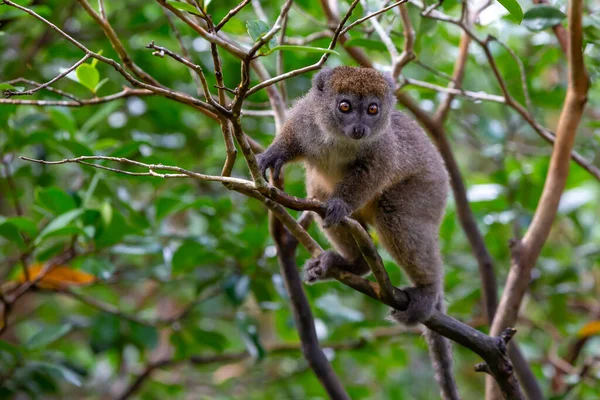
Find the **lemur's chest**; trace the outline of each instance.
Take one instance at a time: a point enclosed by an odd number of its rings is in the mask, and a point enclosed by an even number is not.
[[[358,155],[358,151],[352,148],[347,148],[329,145],[327,143],[323,143],[319,150],[307,157],[305,161],[307,169],[307,174],[328,192],[332,192],[336,184],[340,182],[347,175],[348,165],[355,161]]]

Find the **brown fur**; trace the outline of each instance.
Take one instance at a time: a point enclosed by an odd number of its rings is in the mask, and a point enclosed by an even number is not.
[[[356,68],[345,66],[334,68],[330,82],[331,88],[334,92],[341,93],[351,93],[361,96],[374,95],[383,98],[388,90],[388,85],[385,79],[380,73],[373,69],[369,68]]]
[[[339,67],[333,70],[324,70],[316,76],[311,91],[294,106],[280,134],[266,152],[259,156],[259,166],[263,172],[272,166],[276,174],[285,162],[303,160],[306,168],[306,184],[308,195],[327,203],[327,216],[319,223],[335,249],[307,262],[305,269],[305,278],[309,283],[328,279],[328,269],[334,266],[361,275],[368,273],[369,268],[352,236],[338,225],[349,214],[364,225],[374,227],[384,246],[406,273],[414,286],[405,289],[410,298],[408,310],[394,310],[392,317],[400,322],[410,324],[426,321],[435,308],[443,309],[443,272],[438,237],[448,193],[448,176],[442,159],[437,150],[417,124],[405,115],[394,109],[395,101],[393,83],[374,69]],[[452,358],[448,341],[430,331],[427,336],[434,366],[444,399],[458,399],[452,375]],[[351,138],[356,124],[369,124],[369,134],[359,139]],[[378,101],[380,112],[375,118],[363,115],[366,105]],[[353,115],[342,113],[337,109],[340,98],[352,104]]]

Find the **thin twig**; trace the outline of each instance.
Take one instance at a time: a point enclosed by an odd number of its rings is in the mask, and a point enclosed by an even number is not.
[[[153,92],[146,89],[134,89],[126,88],[122,91],[112,95],[81,100],[70,101],[62,100],[24,100],[0,99],[0,104],[32,105],[35,106],[53,106],[76,107],[80,107],[84,106],[104,103],[124,98],[135,96],[140,96],[138,97],[157,95]]]
[[[71,99],[75,101],[80,101],[77,97],[71,94],[55,88],[48,86],[44,88],[46,90]],[[11,84],[12,85],[16,83],[21,83],[21,82],[29,84],[37,87],[42,85],[43,84],[29,79],[24,78],[20,77],[22,78],[17,78],[3,83]]]
[[[21,92],[10,90],[9,89],[4,91],[4,95],[8,98],[14,96],[31,95],[38,91],[48,87],[57,81],[65,77],[74,70],[80,65],[84,63],[89,57],[90,59],[90,54],[85,54],[84,57],[67,69],[49,81],[40,85],[40,86],[27,90]]]
[[[222,29],[223,26],[242,9],[252,0],[244,0],[241,2],[235,7],[228,12],[223,18],[214,28],[215,32],[217,32]]]

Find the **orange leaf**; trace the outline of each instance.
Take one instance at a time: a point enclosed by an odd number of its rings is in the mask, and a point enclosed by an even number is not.
[[[56,266],[46,273],[43,277],[37,284],[37,287],[49,289],[59,289],[76,285],[84,285],[92,283],[96,280],[95,276],[79,270],[72,269],[67,266]],[[28,268],[29,272],[29,276],[32,281],[39,276],[43,269],[44,265],[35,263]],[[24,283],[26,280],[22,271],[17,278],[20,283]]]
[[[595,320],[597,321],[592,321],[588,323],[579,330],[578,335],[578,336],[582,337],[586,337],[600,334],[600,320]]]

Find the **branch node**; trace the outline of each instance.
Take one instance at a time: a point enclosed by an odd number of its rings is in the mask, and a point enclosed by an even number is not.
[[[484,362],[483,363],[479,363],[474,366],[475,373],[476,372],[483,372],[493,376],[492,372],[488,364]]]

